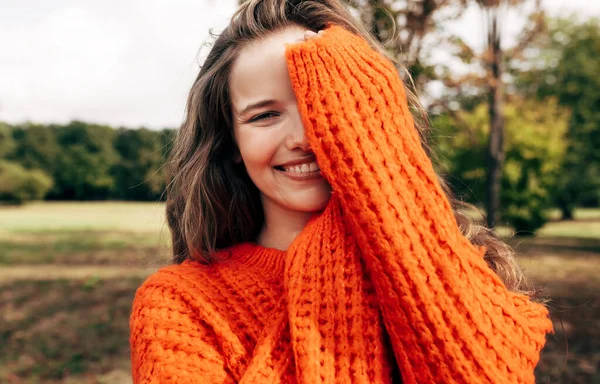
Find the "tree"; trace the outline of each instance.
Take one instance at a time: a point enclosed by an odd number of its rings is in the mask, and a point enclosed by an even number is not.
[[[555,202],[560,207],[563,219],[572,219],[574,208],[582,204],[598,206],[600,202],[600,128],[600,78],[598,71],[600,64],[600,19],[591,19],[583,23],[578,22],[573,18],[549,19],[547,32],[538,36],[532,43],[522,60],[516,62],[512,70],[517,80],[517,87],[522,92],[542,100],[557,98],[560,105],[571,110],[571,117],[569,123],[567,152],[562,165],[563,178],[555,193]]]
[[[116,130],[108,126],[96,125],[78,121],[74,121],[66,125],[44,125],[28,123],[12,126],[0,122],[0,157],[20,166],[25,171],[10,169],[11,175],[22,174],[39,170],[52,178],[51,189],[47,195],[48,199],[73,200],[102,200],[106,199],[155,200],[160,199],[165,188],[166,180],[163,164],[170,150],[174,130],[168,129],[153,131],[146,129],[130,129],[122,128]]]
[[[168,148],[165,136],[169,131],[156,132],[144,128],[138,129],[128,129],[122,128],[117,131],[113,144],[120,157],[120,161],[110,169],[115,181],[115,197],[122,199],[137,200],[153,200],[160,199],[166,185],[166,176],[163,168]]]
[[[556,100],[549,100],[543,103],[537,101],[515,98],[506,105],[506,159],[501,181],[501,192],[499,198],[501,206],[502,220],[507,221],[519,234],[531,234],[545,223],[546,219],[545,211],[552,206],[552,192],[562,179],[561,166],[566,148],[565,138],[569,116],[568,110],[559,107]],[[484,178],[486,170],[485,161],[489,139],[489,107],[482,103],[471,111],[459,111],[457,120],[454,114],[446,114],[434,117],[434,123],[440,132],[436,146],[444,171],[457,178],[450,180],[458,196],[471,202],[477,204],[486,191],[485,184],[480,182]]]
[[[460,111],[465,109],[471,111],[485,101],[488,108],[490,133],[486,154],[486,192],[484,196],[487,214],[486,219],[488,227],[493,228],[495,224],[500,201],[502,172],[505,159],[504,126],[504,106],[506,89],[504,69],[514,58],[520,57],[532,39],[545,29],[544,14],[539,0],[476,0],[475,2],[480,8],[485,20],[486,47],[479,52],[458,37],[454,37],[455,56],[470,69],[467,74],[457,75],[446,67],[440,77],[445,86],[445,94],[430,106],[431,110],[452,115],[455,120],[460,120]],[[528,24],[520,33],[514,46],[510,47],[503,47],[502,40],[504,32],[501,27],[507,23],[504,19],[509,9],[518,9],[528,4],[533,5],[533,10],[527,16]]]
[[[489,89],[488,98],[490,129],[487,156],[486,191],[487,226],[491,228],[495,225],[495,217],[499,202],[501,174],[505,154],[504,149],[504,92],[502,76],[503,70],[503,53],[501,45],[500,14],[500,1],[488,0],[478,0],[486,19],[487,41],[487,51],[484,56],[488,74],[488,85]]]
[[[0,159],[5,158],[11,155],[14,150],[16,144],[12,136],[12,127],[5,123],[0,122]]]
[[[52,179],[46,174],[40,170],[28,170],[16,163],[3,160],[0,160],[0,202],[14,204],[22,204],[28,201],[43,199],[52,186]]]
[[[530,2],[526,0],[455,0],[392,1],[378,0],[348,0],[349,4],[360,11],[361,17],[381,42],[392,41],[387,47],[391,54],[407,67],[415,82],[413,86],[418,93],[422,93],[425,88],[425,84],[432,80],[441,80],[455,97],[435,101],[430,105],[430,109],[445,112],[456,110],[452,105],[459,104],[461,108],[478,106],[483,98],[487,99],[490,127],[490,132],[487,152],[486,185],[485,203],[487,212],[487,223],[490,228],[494,227],[499,201],[504,154],[504,114],[503,110],[504,96],[503,71],[506,59],[519,56],[527,46],[529,41],[543,29],[543,13],[539,0],[533,0],[534,11],[529,14],[529,25],[522,32],[516,45],[509,49],[508,55],[504,55],[501,42],[503,33],[501,27],[506,9]],[[439,27],[446,21],[460,16],[467,6],[476,2],[484,15],[487,43],[485,50],[478,53],[456,36],[445,35]],[[427,50],[423,49],[426,35],[435,35],[442,42],[451,43],[457,58],[468,64],[476,64],[483,72],[475,71],[457,78],[447,65],[427,65]],[[469,93],[462,92],[466,88],[471,88]],[[401,33],[396,33],[396,24]],[[472,97],[465,97],[468,93]]]
[[[60,151],[57,155],[53,175],[55,186],[51,192],[50,197],[57,199],[94,200],[103,200],[111,197],[115,182],[109,172],[112,166],[118,161],[118,157],[112,145],[115,132],[113,128],[106,126],[88,124],[78,121],[73,121],[67,125],[54,127],[57,141],[60,146]]]
[[[55,170],[57,156],[60,152],[60,147],[56,139],[56,128],[38,124],[26,123],[17,125],[13,129],[13,136],[15,143],[15,148],[13,152],[9,157],[12,160],[17,162],[28,169],[38,169],[43,170],[49,174],[53,174]]]
[[[520,235],[533,235],[535,230],[543,226],[547,220],[546,211],[553,206],[553,192],[563,179],[561,164],[565,156],[567,144],[566,138],[569,116],[569,111],[559,106],[556,99],[549,99],[544,103],[539,103],[534,100],[516,100],[506,108],[506,127],[507,133],[506,160],[502,180],[500,200],[502,219],[507,221]]]
[[[428,40],[435,40],[437,44],[452,41],[452,36],[446,34],[441,26],[447,21],[456,19],[462,15],[470,0],[433,0],[411,1],[385,0],[346,0],[350,7],[357,11],[361,19],[379,41],[384,44],[390,55],[405,67],[410,75],[412,82],[409,83],[418,94],[425,92],[427,82],[438,78],[435,65],[431,64]]]

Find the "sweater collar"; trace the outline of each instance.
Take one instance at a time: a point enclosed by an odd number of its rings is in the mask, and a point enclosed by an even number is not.
[[[269,275],[282,278],[285,264],[285,259],[286,251],[265,247],[256,243],[245,242],[231,246],[223,251],[229,253],[228,262],[235,263],[246,268],[259,270]]]

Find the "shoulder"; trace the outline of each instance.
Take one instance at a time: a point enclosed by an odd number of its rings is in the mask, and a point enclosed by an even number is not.
[[[204,328],[207,324],[217,320],[221,317],[216,309],[218,300],[213,287],[222,284],[212,275],[212,267],[194,262],[185,262],[177,265],[171,265],[160,269],[148,277],[137,290],[133,302],[129,322],[132,343],[136,343],[174,337],[180,337],[174,335],[172,331],[179,330],[188,335],[204,335]]]
[[[164,303],[168,301],[185,301],[193,298],[193,301],[202,300],[205,296],[202,288],[208,279],[215,279],[215,274],[214,267],[191,261],[186,261],[181,264],[172,265],[164,267],[155,272],[146,279],[137,290],[134,301],[134,306],[144,305],[145,306],[155,303]]]
[[[163,267],[149,276],[136,291],[134,302],[134,310],[138,308],[158,305],[164,307],[166,302],[172,303],[176,302],[184,304],[188,307],[206,307],[209,303],[222,296],[227,296],[236,292],[224,292],[224,286],[231,290],[231,284],[227,283],[232,279],[238,280],[244,271],[243,264],[239,262],[243,253],[252,253],[253,249],[246,245],[234,245],[217,252],[215,259],[220,261],[210,264],[205,264],[191,260],[187,260],[180,264],[176,264]]]
[[[204,377],[219,376],[213,382],[223,382],[225,374],[222,370],[225,365],[219,349],[219,334],[227,334],[227,327],[219,326],[220,316],[215,310],[216,296],[204,281],[210,278],[212,267],[192,262],[185,262],[178,265],[172,265],[162,268],[151,275],[138,289],[136,293],[129,322],[132,369],[135,382],[193,382],[194,374]]]
[[[228,308],[237,308],[242,301],[252,303],[261,295],[269,297],[280,294],[281,286],[282,263],[277,256],[282,256],[271,252],[273,255],[257,246],[249,244],[238,244],[219,251],[216,257],[219,261],[208,265],[189,260],[180,264],[163,267],[148,277],[136,292],[132,310],[132,318],[144,313],[155,317],[160,311],[171,315],[175,312],[173,308],[190,316],[199,316],[203,318],[229,317]]]
[[[185,286],[191,284],[193,285],[195,281],[211,273],[212,266],[202,264],[188,260],[180,264],[175,264],[163,267],[152,274],[145,280],[138,290],[143,290],[157,286],[168,286],[174,288]]]

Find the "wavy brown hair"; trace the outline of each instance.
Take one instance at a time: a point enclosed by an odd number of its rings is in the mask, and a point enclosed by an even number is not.
[[[240,50],[249,43],[292,25],[298,25],[315,32],[335,23],[363,37],[379,52],[386,54],[382,46],[346,8],[339,0],[249,0],[239,7],[228,25],[215,41],[192,87],[188,98],[185,119],[174,142],[169,163],[166,212],[172,239],[174,263],[180,263],[189,258],[206,263],[216,262],[215,251],[237,243],[254,240],[262,226],[264,219],[259,192],[248,176],[243,165],[234,162],[237,151],[234,138],[228,84],[229,75]],[[477,223],[459,209],[470,206],[455,198],[444,178],[437,176],[452,205],[456,220],[462,232],[473,244],[486,247],[485,260],[511,290],[529,293],[522,274],[514,258],[514,251],[489,229]],[[428,145],[429,127],[425,112],[416,96],[407,89],[409,104],[417,117],[416,122],[423,146],[431,158],[436,159]],[[406,74],[406,70],[400,63],[396,63],[399,70]]]

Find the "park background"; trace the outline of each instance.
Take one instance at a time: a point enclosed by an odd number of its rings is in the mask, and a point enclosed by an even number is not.
[[[4,0],[0,2],[0,285],[0,383],[129,383],[128,318],[135,290],[150,273],[170,262],[168,229],[164,220],[165,163],[176,128],[182,119],[186,95],[211,42],[209,27],[218,32],[234,12],[236,1],[114,1],[28,1]],[[415,88],[430,114],[430,141],[437,158],[435,166],[446,177],[457,195],[494,219],[495,229],[517,252],[526,276],[548,299],[556,333],[550,336],[536,372],[539,383],[600,383],[600,20],[600,3],[585,0],[511,1],[441,0],[377,1],[357,0],[349,3],[385,44],[389,52],[408,67]],[[499,148],[490,147],[490,132],[503,132],[504,144]],[[495,177],[497,197],[488,183]],[[486,222],[479,211],[469,211]]]

